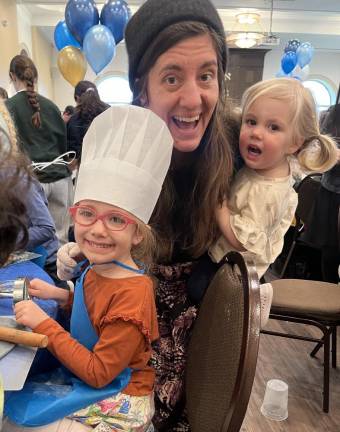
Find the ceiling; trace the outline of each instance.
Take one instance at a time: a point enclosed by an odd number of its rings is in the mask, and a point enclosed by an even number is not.
[[[316,49],[321,50],[340,51],[340,0],[273,0],[272,31],[283,40],[287,40],[293,37],[312,43]],[[24,5],[31,17],[33,25],[39,26],[45,35],[52,43],[54,28],[58,21],[64,19],[64,12],[67,1],[55,0],[16,0],[17,4]],[[224,24],[226,31],[231,30],[235,15],[241,11],[248,10],[257,11],[261,16],[261,23],[264,31],[268,32],[270,28],[270,20],[271,0],[212,0],[218,9]],[[136,11],[139,6],[144,3],[144,0],[127,0],[132,12]],[[96,1],[99,8],[103,5],[104,1]]]

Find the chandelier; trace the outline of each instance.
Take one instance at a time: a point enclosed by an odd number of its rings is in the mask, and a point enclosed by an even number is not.
[[[240,48],[250,48],[260,43],[265,36],[262,28],[260,24],[260,15],[256,13],[240,13],[235,16],[236,22],[232,28],[231,32],[229,32],[226,38],[227,42],[231,45],[235,45]]]

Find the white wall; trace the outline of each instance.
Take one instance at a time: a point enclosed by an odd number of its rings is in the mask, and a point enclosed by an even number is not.
[[[31,22],[32,18],[28,11],[24,5],[19,5],[18,3],[17,8],[17,13],[18,41],[21,48],[25,48],[30,56],[32,56],[33,49],[32,48],[32,41]]]
[[[333,87],[336,93],[340,79],[340,51],[328,52],[322,49],[316,49],[310,64],[310,77],[325,77]],[[73,95],[73,88],[60,74],[56,64],[57,52],[55,52],[54,61],[54,67],[52,72],[54,87],[55,102],[61,110],[68,104],[74,104]],[[124,43],[122,42],[117,47],[117,52],[115,57],[111,63],[97,77],[89,66],[85,79],[95,81],[104,75],[113,71],[127,74],[128,64],[127,56]],[[275,78],[276,73],[281,69],[281,60],[286,42],[285,40],[282,40],[280,46],[274,48],[265,55],[263,75],[263,79]]]

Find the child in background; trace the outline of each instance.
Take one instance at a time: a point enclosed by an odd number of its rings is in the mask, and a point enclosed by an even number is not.
[[[71,333],[66,332],[57,322],[50,318],[32,301],[23,301],[14,306],[17,321],[49,337],[48,349],[72,375],[63,375],[60,368],[58,377],[63,377],[65,386],[52,387],[53,378],[45,379],[41,387],[36,383],[26,383],[23,390],[11,394],[5,405],[5,412],[11,421],[5,421],[4,431],[19,430],[12,422],[25,426],[47,426],[38,430],[88,430],[91,425],[95,431],[152,431],[154,371],[149,365],[151,354],[151,343],[158,338],[158,332],[152,280],[144,273],[145,265],[135,260],[137,256],[143,259],[150,255],[153,237],[147,224],[158,198],[171,158],[173,140],[164,122],[149,110],[132,106],[116,106],[99,115],[92,123],[84,140],[83,157],[75,193],[75,204],[70,210],[74,220],[76,242],[89,263],[77,283],[74,294],[37,280],[31,281],[30,296],[42,298],[52,298],[67,306],[72,304]],[[72,376],[72,391],[67,390],[67,376]]]
[[[315,104],[311,94],[297,79],[279,78],[260,82],[247,89],[242,100],[242,121],[239,144],[240,152],[245,165],[235,176],[230,195],[216,211],[216,217],[222,235],[210,250],[210,255],[216,263],[231,249],[246,252],[255,262],[260,279],[282,250],[284,236],[292,222],[297,204],[297,195],[293,188],[289,159],[295,156],[303,169],[312,172],[324,172],[331,168],[337,161],[337,151],[335,141],[328,136],[320,134]],[[269,283],[261,287],[261,295],[271,296]],[[267,316],[270,309],[270,302],[267,306]]]

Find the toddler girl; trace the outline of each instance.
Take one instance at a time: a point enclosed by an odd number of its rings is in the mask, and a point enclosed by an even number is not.
[[[216,263],[230,250],[245,251],[255,262],[260,279],[282,250],[284,236],[292,222],[297,204],[297,195],[292,186],[293,182],[289,162],[290,157],[296,157],[302,168],[307,171],[324,172],[331,168],[336,162],[337,152],[335,142],[329,136],[320,134],[315,104],[311,94],[297,79],[279,78],[260,82],[247,89],[242,100],[242,121],[239,144],[239,149],[245,165],[235,176],[230,195],[216,211],[217,220],[222,235],[210,250],[210,255]],[[268,287],[262,287],[262,295],[264,291]],[[270,307],[270,303],[267,308],[268,315]]]
[[[30,296],[56,299],[62,305],[72,308],[69,333],[45,313],[31,300],[18,303],[15,307],[16,320],[49,338],[48,350],[64,365],[51,376],[33,377],[35,381],[26,383],[23,390],[10,394],[5,405],[5,412],[10,420],[5,422],[4,431],[24,430],[13,424],[28,426],[46,426],[38,431],[67,430],[87,431],[92,428],[97,431],[152,431],[154,371],[149,365],[151,354],[151,343],[158,338],[157,320],[151,279],[145,273],[145,265],[135,259],[137,255],[145,258],[149,254],[153,239],[151,231],[146,225],[157,201],[172,153],[172,138],[164,122],[149,110],[132,106],[116,107],[107,110],[93,121],[84,140],[83,155],[75,195],[75,205],[70,209],[75,225],[75,237],[80,250],[87,259],[87,265],[76,285],[74,294],[37,280],[31,281]]]

